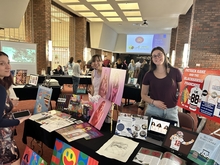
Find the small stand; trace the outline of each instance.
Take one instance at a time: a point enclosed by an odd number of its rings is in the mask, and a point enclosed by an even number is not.
[[[110,116],[111,122],[110,131],[112,134],[113,128],[113,115],[114,111],[113,113],[114,109],[114,103],[112,103],[111,110],[111,118]]]

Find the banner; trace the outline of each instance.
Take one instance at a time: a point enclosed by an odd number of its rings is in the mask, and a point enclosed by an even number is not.
[[[178,100],[178,106],[182,107],[183,109],[191,111],[207,118],[213,120],[217,122],[220,122],[220,70],[216,70],[197,68],[185,68],[183,74],[183,80],[181,84],[180,91],[180,96]]]

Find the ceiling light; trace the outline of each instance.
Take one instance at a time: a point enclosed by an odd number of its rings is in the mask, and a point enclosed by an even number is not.
[[[79,2],[79,0],[59,0],[60,2],[65,3],[72,3]]]
[[[117,16],[119,15],[115,12],[99,12],[104,16]]]
[[[66,5],[75,11],[88,11],[89,9],[84,5]]]
[[[134,10],[139,9],[138,3],[118,3],[118,4],[122,11],[123,10]]]
[[[100,18],[87,18],[89,21],[94,22],[102,22],[104,21]]]
[[[97,17],[97,15],[95,13],[91,12],[80,12],[78,13],[84,17]]]
[[[120,18],[105,18],[110,22],[119,22],[123,20]]]
[[[112,6],[109,4],[92,4],[93,7],[97,10],[113,10]]]
[[[142,21],[143,20],[142,17],[127,17],[127,20],[130,21]]]
[[[85,0],[88,2],[106,2],[108,0]]]
[[[124,15],[127,16],[141,16],[141,15],[140,11],[123,11]]]

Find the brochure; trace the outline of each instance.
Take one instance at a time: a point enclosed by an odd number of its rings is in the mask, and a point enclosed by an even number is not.
[[[220,151],[220,140],[213,137],[209,135],[203,133],[199,133],[199,134],[187,157],[189,159],[200,165],[219,165],[220,163],[220,159],[219,155]]]
[[[146,116],[141,116],[133,115],[126,113],[120,113],[118,117],[115,133],[117,135],[129,137],[146,140],[147,135],[148,121],[148,117]]]
[[[159,151],[153,150],[146,148],[144,148],[142,147],[134,158],[133,161],[140,164],[155,165],[185,165],[185,161],[181,159],[181,158],[177,156],[172,153],[168,152],[163,153]]]

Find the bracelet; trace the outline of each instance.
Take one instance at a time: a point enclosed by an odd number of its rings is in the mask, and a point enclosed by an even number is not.
[[[154,102],[153,98],[151,104],[155,105],[152,103]]]

